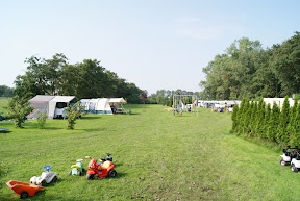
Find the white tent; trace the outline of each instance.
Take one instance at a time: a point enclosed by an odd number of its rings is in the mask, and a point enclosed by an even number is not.
[[[37,117],[37,111],[40,111],[41,113],[46,112],[47,118],[50,119],[57,118],[61,118],[65,117],[66,113],[67,112],[63,109],[68,106],[73,99],[75,99],[75,96],[52,96],[40,95],[36,95],[36,96],[29,100],[30,104],[34,108],[30,115],[28,115],[28,119],[33,119]]]
[[[91,99],[82,99],[80,100],[81,106],[83,106],[85,111],[89,110],[89,103]]]
[[[130,109],[125,109],[123,105],[123,104],[128,103],[122,98],[110,98],[108,101],[108,102],[110,106],[110,107],[114,108],[114,113],[119,114],[130,114]]]
[[[80,101],[82,106],[84,106],[84,109],[85,113],[100,114],[106,114],[111,115],[112,113],[111,109],[109,105],[108,100],[107,98],[95,98],[93,99],[81,99]]]
[[[37,117],[37,112],[39,111],[42,115],[45,112],[48,118],[49,118],[49,101],[54,98],[54,96],[36,95],[36,96],[29,100],[30,104],[34,109],[32,111],[28,116],[27,118],[30,119],[36,119]]]
[[[126,103],[126,101],[122,98],[111,98],[107,101],[110,103]]]
[[[110,106],[108,102],[108,99],[106,98],[100,98],[99,100],[98,98],[98,103],[97,103],[95,108],[96,112],[96,114],[110,114],[111,116],[112,112]]]

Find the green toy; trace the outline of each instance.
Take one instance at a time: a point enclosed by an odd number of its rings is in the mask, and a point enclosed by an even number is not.
[[[76,175],[80,176],[83,175],[84,169],[83,162],[82,164],[83,159],[79,158],[81,159],[78,159],[76,160],[76,164],[71,166],[71,170],[72,169],[69,173],[69,175]]]

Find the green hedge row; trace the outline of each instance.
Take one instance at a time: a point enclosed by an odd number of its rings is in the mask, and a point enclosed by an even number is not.
[[[258,101],[251,101],[248,99],[243,99],[243,100],[240,106],[236,105],[234,106],[232,116],[232,130],[237,133],[252,138],[258,138],[264,141],[278,144],[283,146],[290,145],[292,146],[299,145],[300,137],[300,107],[298,103],[298,98],[296,98],[292,107],[291,107],[287,96],[285,98],[281,109],[274,101],[272,109],[270,104],[266,105],[266,104],[262,98]]]

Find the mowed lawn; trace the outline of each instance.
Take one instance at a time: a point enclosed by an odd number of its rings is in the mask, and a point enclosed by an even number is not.
[[[182,117],[172,115],[171,111],[165,110],[166,106],[156,105],[128,105],[132,110],[132,115],[114,115],[110,116],[96,115],[87,115],[77,121],[74,130],[66,130],[67,124],[66,120],[47,120],[45,129],[39,129],[36,120],[29,121],[24,124],[25,129],[15,129],[13,122],[0,121],[0,127],[9,127],[10,133],[0,133],[0,200],[19,200],[19,196],[8,189],[5,183],[11,179],[27,181],[33,176],[42,174],[44,165],[53,165],[52,171],[58,172],[58,182],[48,185],[45,191],[37,193],[31,200],[173,200],[297,200],[300,196],[299,186],[300,174],[294,173],[287,167],[279,166],[279,158],[280,152],[249,142],[229,133],[231,126],[230,113],[224,113],[212,112],[208,109],[200,108],[198,115],[184,112]],[[99,158],[104,157],[106,152],[111,153],[118,173],[117,178],[108,178],[96,180],[86,180],[84,176],[67,176],[71,165],[75,164],[76,158],[82,158],[87,155]],[[87,168],[89,160],[85,158],[83,162]]]

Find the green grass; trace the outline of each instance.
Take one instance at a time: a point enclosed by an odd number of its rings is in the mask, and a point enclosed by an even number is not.
[[[30,200],[154,200],[281,200],[296,200],[300,195],[298,188],[300,174],[293,173],[288,167],[279,166],[279,152],[257,144],[249,142],[229,133],[231,125],[230,114],[213,112],[208,109],[200,108],[198,117],[185,112],[182,117],[174,116],[161,105],[130,105],[132,115],[118,115],[110,116],[88,115],[77,121],[74,130],[66,130],[67,122],[63,120],[47,120],[45,129],[39,129],[37,121],[29,121],[24,124],[25,129],[15,129],[13,122],[0,122],[0,127],[9,127],[10,133],[0,133],[0,200],[18,200],[19,196],[12,192],[4,183],[11,179],[29,181],[30,177],[41,174],[43,166],[49,164],[53,166],[52,171],[58,172],[59,182],[46,186],[46,190],[30,198]],[[117,178],[107,178],[99,180],[86,180],[84,176],[67,176],[71,165],[75,164],[75,159],[89,155],[96,157],[103,157],[107,151],[111,153],[118,172]],[[82,162],[87,166],[89,161],[86,159]]]

